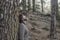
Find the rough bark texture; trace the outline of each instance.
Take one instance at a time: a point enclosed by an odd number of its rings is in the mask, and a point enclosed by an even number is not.
[[[19,0],[0,0],[0,8],[3,9],[4,17],[3,21],[0,22],[1,27],[0,25],[0,31],[1,31],[0,33],[1,37],[0,35],[0,40],[17,40],[17,35],[18,23],[18,15],[16,14],[18,14],[16,9],[17,9],[19,2]],[[2,35],[1,36],[1,34],[2,34]]]

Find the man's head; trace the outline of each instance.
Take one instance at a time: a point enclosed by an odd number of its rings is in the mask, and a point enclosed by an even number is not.
[[[19,21],[22,22],[27,21],[27,17],[25,15],[21,14],[19,16]]]

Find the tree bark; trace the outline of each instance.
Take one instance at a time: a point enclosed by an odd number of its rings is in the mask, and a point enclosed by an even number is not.
[[[23,11],[26,11],[26,0],[22,0],[23,7]]]
[[[42,13],[44,12],[43,7],[43,0],[41,0],[41,3]]]
[[[4,11],[3,10],[4,16],[4,18],[1,24],[3,28],[4,27],[5,28],[0,29],[2,32],[0,32],[4,34],[1,35],[1,40],[17,40],[18,25],[19,24],[18,19],[18,15],[17,14],[19,13],[15,13],[17,12],[16,7],[17,8],[19,4],[19,0],[0,0],[0,6]],[[16,10],[16,11],[15,11],[15,10]]]
[[[30,2],[32,1],[28,0],[28,12],[31,8],[30,9],[31,5]]]
[[[35,0],[32,1],[33,5],[33,13],[35,10]]]
[[[55,40],[56,38],[56,15],[58,12],[58,0],[51,0],[51,22],[50,33],[50,40]]]

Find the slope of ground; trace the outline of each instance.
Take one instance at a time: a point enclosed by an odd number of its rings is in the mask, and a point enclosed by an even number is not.
[[[30,31],[30,40],[49,40],[50,30],[50,23],[51,25],[50,20],[51,20],[50,17],[41,16],[36,14],[31,14],[33,13],[29,14],[29,19],[28,24],[29,26],[28,27]],[[57,32],[59,32],[59,33],[56,34],[58,34],[57,37],[59,34],[60,33],[58,30],[60,29],[57,28]],[[60,36],[58,37],[59,39]]]

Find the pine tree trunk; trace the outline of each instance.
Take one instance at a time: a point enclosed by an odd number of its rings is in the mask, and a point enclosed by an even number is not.
[[[1,24],[3,28],[2,29],[0,29],[2,32],[1,33],[4,33],[1,35],[1,40],[17,40],[18,24],[20,23],[18,22],[18,16],[17,13],[16,13],[17,11],[15,11],[18,6],[19,3],[18,2],[19,2],[19,0],[0,0],[1,5],[0,6],[4,11],[3,12],[4,13],[4,18],[2,22],[2,24]],[[2,25],[3,24],[3,25]]]

